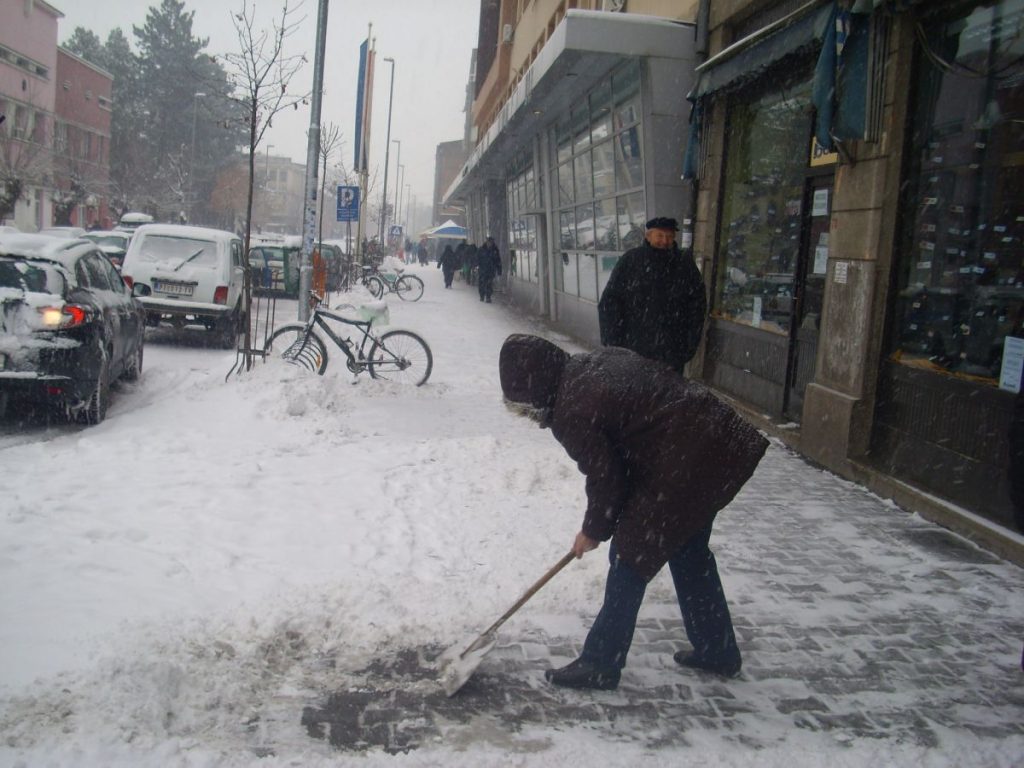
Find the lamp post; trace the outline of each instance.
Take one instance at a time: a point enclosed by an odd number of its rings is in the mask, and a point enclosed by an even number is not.
[[[406,208],[405,212],[405,216],[403,218],[403,222],[406,226],[409,222],[410,214],[409,207],[411,195],[411,184],[405,184],[404,187],[405,192],[404,199]]]
[[[398,209],[397,211],[399,190],[398,187],[398,180],[399,170],[401,167],[400,160],[401,140],[391,140],[391,143],[395,143],[398,144],[398,148],[396,156],[396,179],[395,200],[395,204],[393,209],[396,221],[398,216]]]
[[[193,204],[193,187],[194,165],[196,134],[197,103],[198,99],[206,96],[205,92],[195,92],[193,96],[193,115],[191,139],[191,154],[189,176],[187,208],[189,224],[192,220]]]
[[[398,163],[396,177],[396,204],[395,215],[396,223],[400,223],[399,220],[401,212],[402,199],[401,195],[402,189],[402,182],[404,179],[404,165]]]
[[[389,171],[389,154],[391,139],[390,140],[394,80],[395,62],[393,58],[386,57],[382,60],[391,64],[390,73],[390,80],[388,112],[386,142],[384,175],[382,195],[381,216],[379,231],[379,240],[383,245],[386,225],[387,184]]]

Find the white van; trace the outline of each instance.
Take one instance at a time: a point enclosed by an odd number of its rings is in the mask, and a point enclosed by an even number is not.
[[[197,324],[217,334],[223,348],[233,348],[244,321],[242,298],[244,273],[241,240],[231,232],[183,225],[151,224],[139,227],[135,232],[122,264],[122,277],[129,286],[139,286],[133,290],[147,311],[147,324],[151,326],[167,323],[177,328]]]

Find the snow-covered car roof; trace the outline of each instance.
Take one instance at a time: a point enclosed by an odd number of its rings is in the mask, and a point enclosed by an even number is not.
[[[134,238],[141,238],[147,235],[156,235],[168,237],[175,237],[222,242],[229,242],[239,238],[234,233],[210,228],[187,225],[163,224],[145,224],[134,231]]]
[[[0,255],[55,262],[69,269],[83,251],[90,251],[96,249],[96,244],[90,241],[78,238],[74,239],[63,239],[44,235],[24,233],[18,234],[0,233]]]

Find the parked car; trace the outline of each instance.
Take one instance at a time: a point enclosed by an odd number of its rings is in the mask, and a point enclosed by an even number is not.
[[[147,224],[155,223],[154,217],[148,214],[137,212],[126,212],[121,217],[116,228],[123,231],[132,232],[140,226]]]
[[[135,381],[142,373],[145,312],[110,262],[91,241],[59,239],[33,234],[0,234],[0,409],[6,409],[10,398],[58,403],[68,415],[88,424],[99,424],[107,413],[110,383],[119,378]]]
[[[17,234],[21,232],[21,230],[15,226],[11,225],[0,225],[0,234]]]
[[[251,237],[248,258],[252,276],[253,292],[258,295],[274,294],[293,298],[297,297],[299,288],[299,272],[302,248],[301,236],[255,235]]]
[[[96,243],[102,252],[107,256],[117,269],[121,268],[125,254],[131,239],[131,233],[123,231],[110,230],[112,231],[95,231],[87,232],[83,237]]]
[[[69,239],[79,238],[86,234],[86,230],[80,227],[66,226],[54,226],[40,229],[37,234],[53,237]]]
[[[139,227],[132,237],[121,270],[126,282],[133,287],[146,310],[147,324],[153,327],[166,323],[178,328],[196,324],[217,335],[223,348],[233,348],[244,321],[242,294],[244,274],[241,240],[231,232],[185,225],[150,224]]]

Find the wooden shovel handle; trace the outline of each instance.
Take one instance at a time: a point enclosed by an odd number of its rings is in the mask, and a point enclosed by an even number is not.
[[[576,557],[573,551],[570,550],[519,598],[514,605],[483,633],[483,636],[491,634],[498,628],[520,608],[541,588]]]

